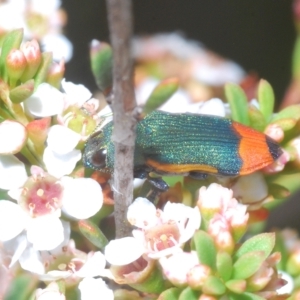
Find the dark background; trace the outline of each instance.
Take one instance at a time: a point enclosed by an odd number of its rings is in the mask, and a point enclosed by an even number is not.
[[[172,32],[177,31],[183,33],[187,37],[201,42],[208,48],[223,56],[238,62],[246,71],[256,71],[259,77],[267,79],[274,87],[277,103],[281,101],[290,79],[291,59],[295,37],[292,9],[292,0],[143,0],[133,0],[134,26],[134,34],[145,34],[163,32]],[[63,6],[68,14],[68,24],[65,29],[65,33],[74,45],[74,53],[72,61],[67,65],[66,78],[76,83],[83,83],[93,91],[96,87],[89,66],[89,43],[93,38],[109,42],[105,0],[63,0]],[[282,227],[289,226],[300,229],[299,206],[299,196],[295,195],[293,199],[273,212],[269,220],[269,227],[274,225]]]
[[[280,101],[288,84],[290,77],[291,56],[295,37],[291,0],[179,0],[133,0],[134,26],[135,34],[179,31],[187,37],[201,42],[208,48],[223,56],[238,62],[246,71],[256,71],[260,77],[268,80],[274,88],[277,101]],[[67,79],[79,83],[83,83],[92,90],[96,89],[89,67],[89,61],[88,46],[91,40],[95,38],[104,41],[109,41],[105,0],[63,0],[63,6],[68,14],[68,24],[65,29],[65,33],[74,45],[74,55],[72,61],[68,64],[66,74]]]

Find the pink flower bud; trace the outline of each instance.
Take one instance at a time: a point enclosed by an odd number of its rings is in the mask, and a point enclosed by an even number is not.
[[[27,66],[21,78],[22,82],[26,82],[28,80],[33,78],[37,71],[39,67],[42,60],[42,56],[38,42],[36,40],[32,40],[22,44],[20,48],[23,53],[25,57],[27,62]]]
[[[60,88],[62,78],[64,77],[65,69],[65,61],[62,59],[59,63],[53,62],[53,63],[50,68],[47,75],[46,82],[57,88]]]
[[[10,83],[13,87],[16,85],[16,81],[21,77],[27,65],[26,59],[22,51],[21,51],[17,49],[12,49],[9,53],[6,59],[6,66],[7,72],[10,82]]]
[[[199,264],[190,269],[190,270],[187,274],[187,280],[188,284],[192,289],[201,290],[202,287],[206,279],[211,275],[212,275],[212,271],[210,267],[206,265],[200,264]]]

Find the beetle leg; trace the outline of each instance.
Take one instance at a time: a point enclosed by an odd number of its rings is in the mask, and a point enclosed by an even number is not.
[[[189,176],[195,179],[202,180],[206,179],[208,175],[207,173],[203,173],[195,171],[191,171],[193,172],[189,172]]]
[[[134,172],[134,178],[144,179],[148,178],[148,173],[150,173],[146,170],[141,168],[142,169],[135,169]]]
[[[147,181],[159,192],[164,192],[168,190],[169,188],[168,184],[160,177],[152,177],[148,176]]]

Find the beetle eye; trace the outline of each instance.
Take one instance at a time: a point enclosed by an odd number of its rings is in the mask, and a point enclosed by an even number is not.
[[[106,158],[107,150],[104,148],[98,150],[93,153],[91,159],[91,163],[92,163],[94,168],[100,169],[105,167],[106,165]]]

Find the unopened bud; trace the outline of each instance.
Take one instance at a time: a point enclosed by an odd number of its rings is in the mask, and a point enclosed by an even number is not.
[[[26,59],[22,51],[21,51],[17,49],[12,49],[8,55],[6,59],[6,64],[7,72],[10,84],[14,88],[18,79],[19,80],[23,73],[25,69],[27,64]]]
[[[22,82],[24,82],[28,80],[33,78],[37,71],[41,63],[42,59],[42,57],[39,45],[37,41],[36,40],[32,40],[22,44],[20,48],[26,58],[27,64],[26,68],[21,78]]]
[[[189,286],[193,289],[197,290],[201,290],[202,287],[207,278],[211,275],[212,275],[212,271],[210,267],[206,265],[200,264],[199,264],[190,269],[190,270],[187,274],[187,281]]]
[[[59,63],[53,62],[53,64],[51,65],[47,75],[46,82],[59,89],[61,84],[61,80],[63,79],[65,70],[65,62],[62,58],[61,61]]]

